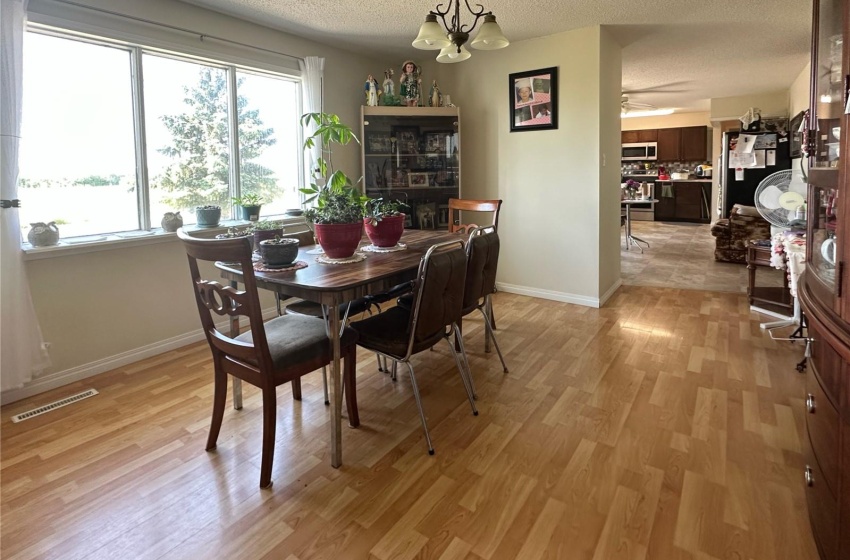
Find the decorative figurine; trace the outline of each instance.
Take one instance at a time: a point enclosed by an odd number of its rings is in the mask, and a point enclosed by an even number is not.
[[[30,223],[31,228],[27,236],[28,241],[35,247],[51,246],[58,244],[59,238],[59,231],[54,221],[46,224],[43,222]]]
[[[370,73],[364,85],[364,89],[366,100],[366,106],[378,106],[378,83]]]
[[[443,106],[443,98],[436,80],[434,80],[432,85],[430,89],[429,98],[429,106],[434,107],[439,107]]]
[[[394,90],[394,83],[392,79],[394,72],[392,68],[389,68],[384,71],[385,79],[382,84],[383,90],[384,95],[393,96],[395,95]]]
[[[410,60],[406,60],[402,66],[402,74],[400,80],[400,95],[406,101],[406,106],[411,107],[418,106],[420,99],[421,81],[420,72],[416,64]]]
[[[175,232],[179,228],[183,226],[183,219],[179,211],[177,212],[166,212],[163,217],[161,221],[161,225],[162,229],[166,232]]]

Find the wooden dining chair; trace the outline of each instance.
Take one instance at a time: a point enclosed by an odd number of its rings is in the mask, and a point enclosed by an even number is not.
[[[253,266],[251,240],[247,237],[220,240],[194,238],[180,228],[177,233],[187,253],[193,290],[204,332],[212,352],[214,371],[214,398],[211,425],[206,447],[207,452],[215,449],[225,410],[228,374],[258,387],[262,391],[263,414],[262,452],[260,474],[260,488],[270,487],[274,449],[276,418],[276,386],[292,381],[329,364],[333,358],[331,345],[323,323],[307,317],[282,315],[264,323]],[[345,362],[344,383],[349,422],[352,427],[360,425],[356,402],[355,372],[356,358],[356,332],[346,328],[341,338],[341,352]],[[200,270],[199,261],[209,263],[219,261],[239,264],[243,273],[244,291],[224,285],[215,280],[205,279]],[[215,315],[248,319],[248,330],[234,337],[220,330]],[[294,398],[300,397],[292,387]]]
[[[433,245],[421,260],[414,286],[413,308],[396,306],[374,316],[352,323],[351,327],[358,332],[358,344],[367,349],[381,354],[407,366],[414,396],[419,412],[430,455],[434,452],[413,367],[410,362],[412,356],[430,348],[442,339],[447,341],[455,360],[474,415],[478,414],[473,397],[473,388],[467,374],[468,368],[464,351],[457,352],[449,338],[453,332],[459,337],[460,333],[457,324],[461,316],[464,284],[466,272],[466,256],[462,239]]]
[[[493,226],[498,230],[498,224],[500,208],[502,204],[502,200],[485,200],[459,199],[451,198],[448,203],[449,217],[449,232],[470,233],[472,228],[477,227]],[[476,224],[472,223],[466,224],[462,222],[462,212],[464,211],[483,213],[489,214],[489,216],[480,216],[488,219],[484,220],[477,219],[483,224]]]

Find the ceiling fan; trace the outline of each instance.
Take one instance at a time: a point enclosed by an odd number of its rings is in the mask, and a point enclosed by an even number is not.
[[[621,113],[628,113],[634,111],[649,111],[656,110],[659,108],[650,104],[635,102],[630,101],[628,95],[622,93],[621,100]]]

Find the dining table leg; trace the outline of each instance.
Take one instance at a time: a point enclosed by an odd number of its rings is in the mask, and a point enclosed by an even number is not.
[[[340,341],[341,335],[341,323],[338,310],[342,302],[335,299],[330,307],[330,335],[332,346],[331,388],[332,392],[331,399],[332,404],[331,411],[331,467],[337,468],[342,465],[341,423],[342,391],[342,377]]]

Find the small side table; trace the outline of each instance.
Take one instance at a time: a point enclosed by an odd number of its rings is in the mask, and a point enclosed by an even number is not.
[[[789,315],[793,310],[793,303],[788,284],[787,273],[783,273],[783,287],[756,287],[755,282],[756,271],[758,266],[771,267],[771,245],[762,246],[753,241],[748,241],[746,262],[748,271],[748,288],[747,292],[750,305],[754,305],[784,315]]]

